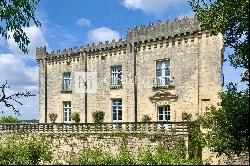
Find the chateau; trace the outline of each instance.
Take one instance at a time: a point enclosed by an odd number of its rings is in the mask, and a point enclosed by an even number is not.
[[[40,118],[40,123],[50,123],[49,114],[55,112],[58,116],[55,123],[72,123],[71,114],[75,112],[80,113],[80,123],[93,123],[92,113],[96,111],[101,111],[105,112],[104,122],[141,122],[144,115],[148,115],[153,121],[182,121],[184,113],[192,114],[192,119],[198,114],[202,114],[207,106],[216,105],[219,101],[218,94],[222,89],[223,80],[222,75],[223,53],[223,36],[211,30],[205,30],[201,29],[196,19],[184,17],[182,21],[177,19],[163,23],[159,21],[155,26],[151,23],[147,26],[134,27],[128,30],[126,39],[121,39],[117,41],[98,43],[66,50],[48,53],[45,47],[37,48],[36,58],[39,65],[39,79],[40,96],[39,100]],[[85,88],[95,85],[97,91],[90,93],[84,90],[80,91],[75,89],[77,88],[76,75],[80,72],[90,72],[96,74],[96,82],[86,80],[84,83]]]

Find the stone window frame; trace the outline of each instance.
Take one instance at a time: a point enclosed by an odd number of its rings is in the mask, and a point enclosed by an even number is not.
[[[73,83],[72,79],[73,81],[72,76],[72,72],[68,71],[64,72],[63,73],[62,84],[62,88],[61,92],[64,93],[72,93],[72,81]],[[70,89],[65,89],[65,74],[67,74],[70,73],[70,81],[71,85],[70,83]]]
[[[168,105],[158,105],[157,108],[157,121],[160,122],[171,122],[171,108],[170,104],[166,104]],[[159,109],[160,107],[165,108],[163,111],[162,117],[163,115],[163,120],[159,120],[159,114],[160,116],[159,111]],[[171,128],[171,124],[164,124],[165,128]],[[166,121],[166,116],[169,116],[169,119],[167,120]],[[166,108],[168,108],[167,112],[164,112]],[[161,125],[158,125],[158,128],[161,128]]]
[[[110,76],[111,80],[111,84],[110,88],[113,89],[118,89],[122,88],[122,65],[112,65],[114,66],[110,66],[110,72],[111,78]],[[120,84],[114,84],[113,81],[113,68],[120,68]],[[119,74],[118,72],[118,76],[119,78]]]
[[[122,98],[111,98],[111,121],[115,123],[117,123],[122,122],[123,118],[123,112],[122,105],[123,107],[122,103],[123,105]],[[121,101],[121,103],[119,106],[118,104],[114,105],[113,102],[119,100]],[[116,118],[118,119],[114,120],[114,116],[113,114],[114,112],[114,107],[116,107],[116,109],[115,112],[116,110]],[[117,111],[121,111],[121,119],[119,119],[119,112]],[[117,107],[122,107],[120,109],[118,108]]]
[[[156,86],[162,87],[167,86],[169,86],[171,82],[171,76],[172,78],[171,69],[171,59],[169,58],[165,58],[163,59],[159,59],[155,60],[155,82]],[[169,78],[169,83],[167,84],[159,84],[158,82],[157,71],[158,67],[157,69],[157,63],[159,62],[163,62],[164,61],[169,61],[169,68],[168,66],[169,70],[169,76],[164,76],[160,75],[162,76],[160,77]],[[162,68],[161,69],[162,71]]]
[[[168,103],[168,105],[161,105],[157,106],[157,121],[161,121],[160,122],[163,121],[163,122],[167,121],[171,121],[171,107]],[[161,111],[164,111],[160,114],[159,110],[161,108],[165,108]],[[159,118],[161,114],[162,117],[164,118],[161,120]],[[170,117],[166,119],[166,116],[168,116]]]
[[[63,106],[63,123],[72,123],[72,116],[71,118],[72,114],[72,102],[70,101],[64,101],[62,102]],[[65,109],[69,109],[69,113],[67,113],[67,116],[69,116],[68,120],[69,118],[68,122],[66,119],[65,121],[65,111],[66,113]],[[66,102],[67,103],[69,103],[69,106],[67,107],[65,107]]]

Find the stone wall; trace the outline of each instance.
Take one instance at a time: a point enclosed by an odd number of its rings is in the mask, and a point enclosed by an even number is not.
[[[48,114],[53,112],[58,114],[57,123],[63,123],[63,101],[71,101],[72,107],[72,112],[79,112],[80,116],[81,122],[86,122],[85,117],[85,105],[87,105],[87,122],[93,122],[92,116],[92,112],[97,111],[101,111],[105,112],[105,117],[104,122],[112,122],[112,112],[111,103],[112,99],[117,98],[122,99],[122,122],[131,122],[135,121],[135,107],[137,106],[137,120],[141,121],[144,114],[150,115],[153,121],[157,121],[157,106],[166,105],[170,105],[171,112],[170,121],[181,121],[183,112],[192,114],[194,120],[196,114],[204,112],[206,107],[212,105],[216,105],[219,101],[218,94],[222,89],[222,82],[221,78],[223,58],[223,36],[207,30],[202,30],[195,19],[190,19],[186,18],[182,20],[175,20],[171,22],[159,23],[155,26],[149,25],[148,27],[136,28],[129,31],[125,40],[122,40],[89,45],[85,47],[76,48],[62,51],[47,53],[45,49],[37,49],[37,60],[39,64],[40,92],[40,122],[43,123],[45,118],[45,67],[47,62],[47,71],[48,87],[47,92]],[[85,101],[85,93],[76,93],[74,86],[74,76],[75,72],[85,71],[85,61],[87,61],[87,72],[97,72],[97,92],[87,94],[87,103]],[[156,60],[163,59],[170,58],[171,78],[171,86],[154,88],[156,77]],[[111,65],[122,65],[122,88],[116,89],[111,88]],[[62,92],[63,72],[72,72],[72,92],[68,93]],[[137,87],[137,105],[135,99],[135,87]],[[134,70],[136,70],[136,77],[134,77]]]
[[[93,149],[99,148],[105,152],[109,152],[114,155],[117,155],[120,151],[122,147],[127,146],[130,153],[136,157],[139,151],[145,149],[143,148],[148,148],[153,151],[160,144],[165,146],[170,149],[177,145],[181,143],[182,137],[172,136],[165,136],[161,134],[145,134],[135,133],[131,134],[125,133],[1,133],[0,138],[0,143],[8,139],[13,139],[17,141],[22,140],[27,140],[34,136],[43,139],[53,152],[53,158],[52,162],[46,164],[69,164],[71,160],[75,159],[79,155],[81,151],[88,148]]]

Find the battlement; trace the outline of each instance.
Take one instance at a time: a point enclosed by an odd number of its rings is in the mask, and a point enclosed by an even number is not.
[[[164,24],[160,21],[159,20],[155,26],[150,21],[148,26],[141,25],[143,26],[137,27],[137,26],[130,30],[128,30],[127,36],[128,40],[136,42],[141,42],[159,39],[162,38],[173,38],[177,36],[192,34],[201,30],[201,28],[198,22],[195,18],[191,18],[185,17],[181,20],[176,19],[172,21],[167,20]]]
[[[36,47],[36,59],[38,63],[39,61],[44,59],[48,53],[46,51],[46,46],[42,47]]]
[[[88,44],[85,46],[76,47],[62,50],[53,51],[45,57],[49,59],[72,56],[78,56],[77,54],[85,52],[87,54],[99,54],[104,52],[123,51],[125,52],[128,44],[133,42],[138,43],[142,43],[171,38],[172,39],[179,36],[184,36],[191,35],[202,30],[197,20],[194,18],[185,17],[181,20],[176,19],[172,21],[167,20],[164,24],[160,20],[154,26],[150,21],[148,26],[142,25],[139,27],[136,26],[132,29],[127,31],[127,37],[124,39],[120,39],[116,42],[114,39],[110,42],[108,41],[96,43]],[[42,60],[45,56],[46,48],[37,48],[37,60]]]

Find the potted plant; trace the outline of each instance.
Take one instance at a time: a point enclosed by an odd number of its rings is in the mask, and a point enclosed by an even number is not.
[[[74,123],[79,123],[80,121],[80,114],[78,113],[73,113],[72,116],[72,120],[76,122]]]
[[[142,122],[146,123],[147,124],[142,124],[143,131],[144,129],[145,131],[149,129],[149,127],[147,126],[151,125],[147,123],[150,122],[151,122],[152,119],[151,118],[149,115],[143,115]]]
[[[56,120],[58,115],[55,113],[49,113],[49,117],[51,122],[54,123],[55,123]]]
[[[96,123],[102,123],[104,120],[105,113],[102,111],[96,111],[92,113],[93,121]]]
[[[148,116],[150,115],[143,115],[142,122],[150,122],[152,119]]]

